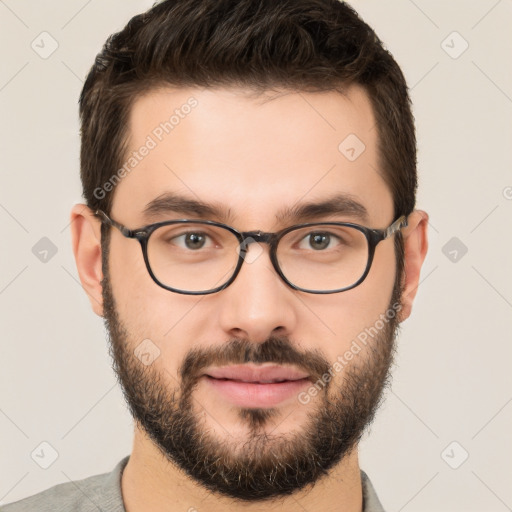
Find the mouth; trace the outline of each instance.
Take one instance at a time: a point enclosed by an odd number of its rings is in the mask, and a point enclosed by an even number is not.
[[[274,407],[297,397],[298,393],[310,383],[310,376],[305,372],[293,367],[273,365],[255,365],[245,364],[220,367],[213,367],[206,370],[203,375],[205,380],[215,393],[219,394],[222,399],[237,406],[247,408],[259,408]]]

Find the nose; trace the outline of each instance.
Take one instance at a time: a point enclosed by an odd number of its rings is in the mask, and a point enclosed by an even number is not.
[[[221,304],[219,318],[221,327],[229,337],[245,338],[254,342],[263,342],[271,335],[289,336],[295,329],[298,317],[296,308],[297,304],[296,292],[284,283],[274,269],[269,256],[269,248],[267,244],[251,243],[248,248],[241,270],[233,283],[217,294]]]

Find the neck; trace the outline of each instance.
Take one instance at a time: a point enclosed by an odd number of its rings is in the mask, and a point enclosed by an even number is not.
[[[263,510],[271,512],[290,512],[298,509],[313,510],[321,510],[325,512],[362,512],[362,491],[357,449],[349,454],[325,477],[306,490],[298,491],[291,496],[263,502],[240,502],[221,495],[214,494],[201,486],[168,461],[149,438],[136,427],[132,453],[123,473],[121,486],[126,512],[142,512],[148,510],[155,512],[165,512],[205,510],[212,512],[224,512],[239,511],[254,512]]]

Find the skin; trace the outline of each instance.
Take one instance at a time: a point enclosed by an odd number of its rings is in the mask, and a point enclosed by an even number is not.
[[[281,93],[265,103],[239,88],[156,90],[138,99],[132,107],[128,145],[130,151],[138,149],[157,126],[192,95],[199,103],[115,188],[111,217],[132,229],[153,222],[184,216],[170,213],[147,219],[141,214],[146,204],[166,191],[224,206],[230,212],[230,219],[212,219],[226,222],[240,231],[276,231],[288,225],[278,221],[275,214],[285,206],[324,200],[336,193],[349,194],[368,209],[368,227],[385,228],[394,220],[392,194],[378,170],[377,135],[371,104],[364,90],[354,85],[345,93]],[[394,238],[379,243],[371,270],[363,284],[344,293],[316,296],[291,289],[276,275],[268,257],[268,247],[250,264],[245,263],[235,282],[221,292],[197,297],[172,293],[154,284],[146,269],[138,242],[126,239],[115,228],[111,234],[109,270],[120,317],[130,333],[131,350],[143,340],[149,338],[161,349],[160,357],[153,363],[173,389],[176,385],[178,367],[192,346],[221,346],[224,341],[240,336],[261,343],[271,335],[286,335],[302,349],[321,350],[327,360],[334,362],[365,327],[372,326],[389,303],[395,276]],[[358,511],[362,510],[361,483],[356,448],[312,488],[272,503],[236,503],[228,498],[208,492],[167,461],[142,429],[136,424],[132,454],[122,477],[123,498],[128,512],[188,510],[192,506],[200,510],[217,511],[242,510],[297,510],[297,500],[306,510],[335,510]],[[100,224],[87,207],[77,204],[71,214],[74,252],[81,281],[95,312],[102,316]],[[409,226],[403,230],[406,258],[400,322],[409,318],[427,248],[427,213],[416,209],[409,217]],[[232,407],[203,382],[194,392],[198,414],[203,414],[206,427],[220,439],[228,435],[241,442],[248,431]],[[313,398],[309,404],[298,407],[296,402],[283,402],[268,429],[276,434],[285,434],[303,423],[316,404]],[[350,133],[358,135],[367,149],[352,163],[339,152],[338,145]],[[326,216],[322,220],[359,221],[349,216]]]

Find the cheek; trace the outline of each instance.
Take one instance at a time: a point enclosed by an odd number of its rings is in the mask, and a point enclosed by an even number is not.
[[[310,312],[302,327],[301,338],[311,340],[310,344],[321,349],[331,364],[350,350],[353,341],[357,339],[360,335],[364,336],[365,329],[378,328],[382,323],[382,318],[390,306],[395,278],[396,264],[393,247],[391,239],[386,247],[377,247],[374,260],[370,272],[363,283],[349,291],[331,295],[311,295],[307,305],[314,314],[316,322]]]
[[[111,249],[110,276],[112,291],[121,323],[128,333],[127,346],[130,351],[136,351],[138,346],[147,347],[159,354],[154,363],[159,370],[165,369],[172,375],[168,377],[173,383],[179,366],[195,341],[204,337],[205,324],[202,318],[198,319],[201,309],[201,297],[189,296],[172,293],[160,287],[153,281],[146,268],[139,244],[128,247],[124,240],[113,242]],[[206,318],[216,318],[211,313]]]
[[[372,324],[379,318],[380,314],[384,313],[390,304],[392,296],[396,272],[396,260],[394,250],[394,241],[390,239],[379,244],[376,249],[372,265],[368,275],[363,283],[348,293],[351,293],[351,311],[366,322]]]
[[[132,334],[139,318],[146,317],[147,304],[152,292],[152,281],[146,269],[141,249],[138,243],[134,240],[120,239],[116,237],[111,244],[109,266],[110,280],[117,311],[123,324],[129,329],[130,334]]]

